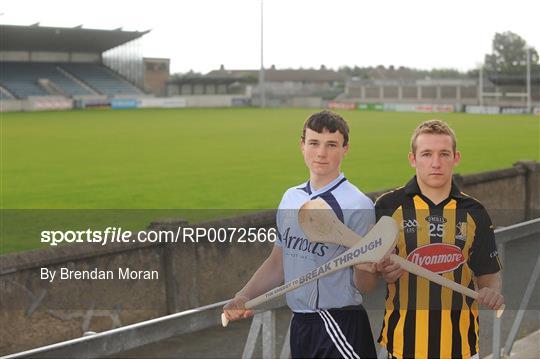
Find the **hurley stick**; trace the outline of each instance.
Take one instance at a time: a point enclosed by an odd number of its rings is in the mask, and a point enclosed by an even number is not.
[[[396,244],[398,229],[396,222],[390,217],[382,217],[364,238],[359,237],[354,246],[335,258],[305,274],[246,302],[244,308],[249,309],[274,299],[301,286],[339,270],[361,263],[367,263],[378,262],[394,248]],[[223,313],[221,317],[223,326],[227,326],[228,320]]]
[[[326,243],[331,243],[351,247],[355,245],[362,238],[343,224],[335,215],[333,211],[324,200],[318,198],[305,203],[301,208],[299,212],[299,223],[305,233],[311,242]],[[392,261],[399,263],[401,267],[408,272],[424,278],[474,299],[478,299],[478,292],[466,287],[405,259],[395,254],[389,254]],[[495,312],[498,318],[502,315],[505,308],[504,304]]]

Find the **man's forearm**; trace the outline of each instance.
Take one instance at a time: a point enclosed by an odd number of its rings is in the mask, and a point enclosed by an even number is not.
[[[504,302],[504,298],[501,292],[502,287],[502,283],[501,278],[499,273],[493,273],[479,276],[476,278],[476,282],[478,289],[478,295],[477,299],[478,303],[492,309],[500,309]]]
[[[275,247],[272,253],[263,263],[253,275],[243,288],[235,296],[242,296],[251,299],[271,289],[280,285],[284,282],[284,277],[283,264],[281,256],[281,252],[275,253],[276,249]]]
[[[354,267],[353,277],[356,288],[362,293],[366,293],[374,290],[377,284],[378,279],[378,275],[376,272],[374,273]]]
[[[476,281],[478,289],[481,289],[486,287],[496,291],[500,293],[502,289],[502,282],[501,277],[499,273],[492,273],[494,274],[489,274],[478,276],[476,279]]]

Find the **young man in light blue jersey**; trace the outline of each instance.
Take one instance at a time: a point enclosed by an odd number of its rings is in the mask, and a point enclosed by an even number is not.
[[[279,238],[269,256],[247,283],[224,308],[225,315],[230,321],[251,316],[253,312],[245,309],[245,302],[283,283],[306,273],[325,263],[346,251],[345,247],[327,243],[310,243],[298,223],[298,210],[307,201],[320,197],[327,202],[341,221],[361,236],[365,235],[375,222],[373,202],[346,179],[340,169],[340,164],[349,149],[349,128],[344,119],[338,114],[328,111],[321,111],[310,116],[305,123],[300,143],[302,153],[310,174],[309,181],[286,190],[279,206],[276,219]],[[360,293],[372,290],[376,282],[375,265],[359,265],[332,274],[287,293],[286,297],[288,305],[294,313],[291,325],[291,353],[293,358],[372,358],[377,356],[367,314],[362,305],[362,297]]]

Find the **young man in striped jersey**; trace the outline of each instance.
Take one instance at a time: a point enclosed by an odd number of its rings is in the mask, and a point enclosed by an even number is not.
[[[309,170],[309,180],[286,191],[279,206],[276,219],[279,238],[269,256],[248,282],[224,308],[225,315],[231,320],[247,317],[253,313],[244,309],[244,303],[248,300],[312,270],[344,252],[346,248],[334,244],[310,243],[298,223],[298,210],[306,202],[320,196],[330,205],[339,219],[360,235],[365,235],[375,222],[374,206],[371,200],[350,183],[340,171],[340,164],[349,149],[349,127],[342,117],[329,111],[323,111],[310,116],[305,123],[300,143],[304,160]],[[286,297],[288,305],[293,312],[290,341],[292,358],[375,358],[376,352],[367,314],[361,304],[362,298],[360,291],[372,290],[376,282],[375,265],[359,265],[354,268],[344,269],[287,293]]]
[[[500,265],[495,243],[492,223],[486,210],[477,200],[461,192],[452,180],[453,168],[459,163],[461,154],[456,150],[456,140],[454,132],[443,121],[431,120],[423,123],[416,128],[411,140],[410,165],[416,169],[416,175],[405,186],[383,195],[376,202],[377,219],[383,215],[390,215],[402,226],[396,249],[397,254],[472,289],[478,288],[479,296],[476,301],[426,280],[401,270],[400,266],[387,258],[376,265],[387,283],[387,290],[385,314],[379,342],[388,349],[389,358],[478,358],[478,337],[479,333],[478,304],[483,305],[492,309],[500,308],[504,301],[501,291]]]

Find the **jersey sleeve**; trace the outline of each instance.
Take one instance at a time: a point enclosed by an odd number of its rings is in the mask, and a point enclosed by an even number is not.
[[[392,216],[395,210],[395,206],[391,206],[388,199],[388,194],[380,196],[376,201],[375,204],[375,209],[376,221],[381,220],[379,219],[383,216]]]
[[[471,214],[476,226],[474,236],[474,241],[472,245],[469,261],[469,265],[476,276],[495,273],[501,270],[502,266],[498,255],[492,223],[488,213],[483,207],[479,209],[475,209]]]
[[[287,193],[285,193],[280,203],[276,212],[276,228],[277,238],[275,242],[274,243],[275,246],[281,247],[283,246],[282,239],[282,233],[285,220],[288,211],[289,212],[293,210],[289,209],[285,209],[284,207],[284,203],[286,199]]]
[[[373,204],[369,198],[365,197],[360,200],[360,204],[357,209],[352,210],[348,223],[345,224],[355,232],[361,236],[365,236],[369,231],[375,223],[375,213]]]

